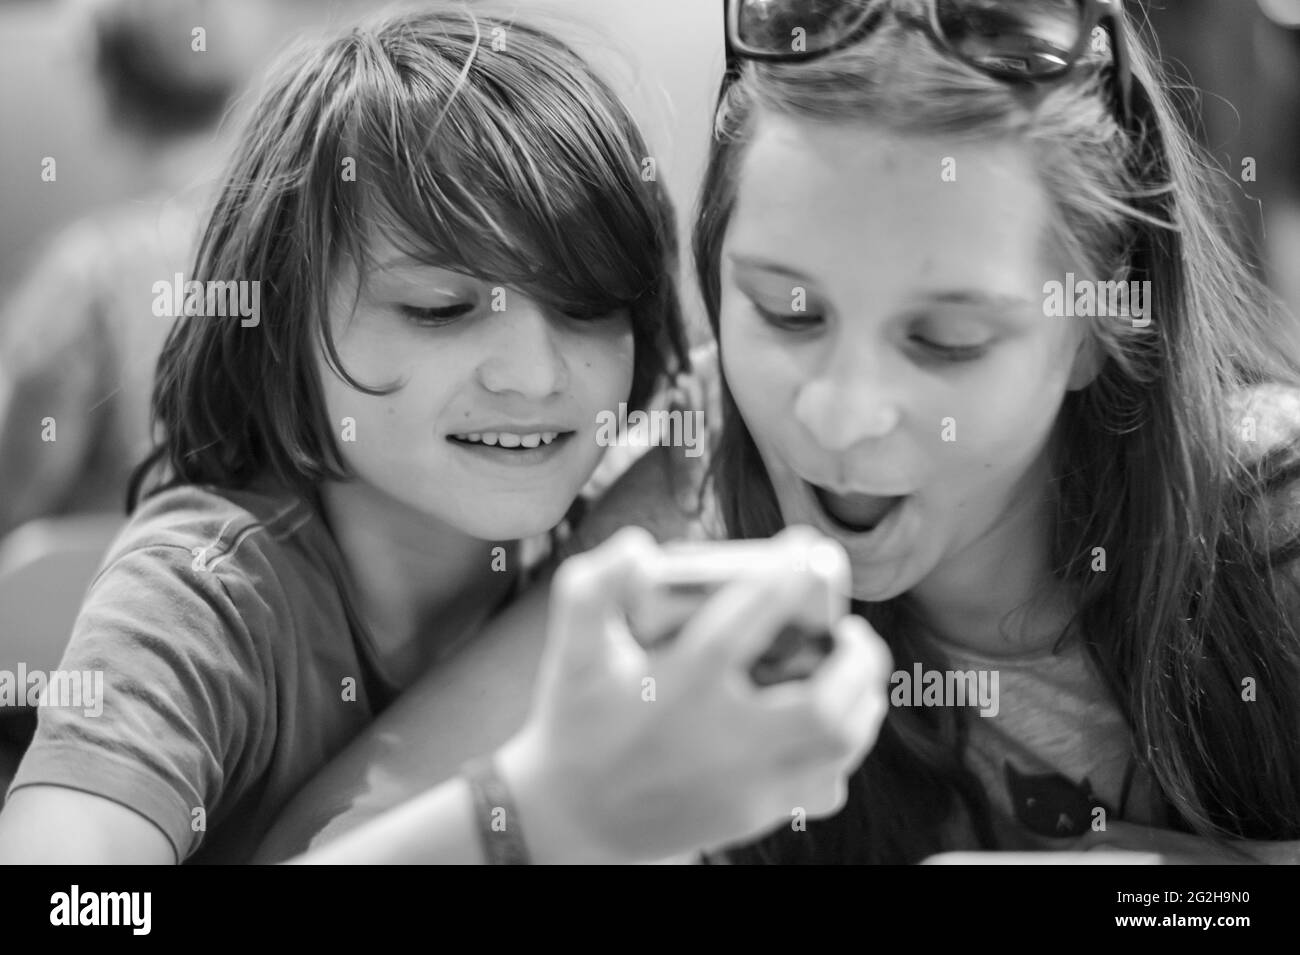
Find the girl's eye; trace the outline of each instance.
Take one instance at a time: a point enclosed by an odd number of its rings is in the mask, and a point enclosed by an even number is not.
[[[911,340],[925,351],[942,361],[953,362],[965,362],[977,360],[984,355],[988,348],[988,343],[984,343],[969,345],[950,345],[930,340],[920,336],[912,336]]]
[[[476,307],[474,303],[465,302],[448,306],[430,307],[424,307],[408,305],[400,305],[400,311],[416,325],[436,327],[451,324],[474,311]]]
[[[756,313],[767,323],[776,328],[792,332],[805,331],[818,327],[823,321],[823,315],[811,312],[780,313],[771,311],[753,302]]]

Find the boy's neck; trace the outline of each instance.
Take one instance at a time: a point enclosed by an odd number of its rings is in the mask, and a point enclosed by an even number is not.
[[[515,542],[490,542],[469,536],[398,501],[359,480],[347,483],[325,482],[319,491],[328,524],[343,556],[360,613],[372,635],[384,675],[404,687],[425,670],[431,662],[475,633],[510,591],[516,576]],[[505,547],[505,559],[492,559],[495,547]]]

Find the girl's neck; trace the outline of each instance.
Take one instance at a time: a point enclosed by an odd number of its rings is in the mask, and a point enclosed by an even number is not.
[[[469,536],[398,501],[360,481],[344,483],[326,482],[320,488],[321,504],[348,571],[358,610],[374,641],[381,669],[387,678],[404,688],[433,661],[475,633],[510,591],[515,579],[515,543],[491,542]]]
[[[996,658],[1032,654],[1049,648],[1062,636],[1077,606],[1077,594],[1051,572],[1051,540],[1054,516],[1054,500],[1040,491],[1019,496],[983,536],[942,563],[909,594],[923,624],[940,640]]]

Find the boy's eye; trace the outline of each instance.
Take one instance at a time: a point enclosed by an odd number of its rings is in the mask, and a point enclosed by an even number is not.
[[[464,302],[446,306],[425,307],[402,304],[399,308],[403,315],[417,325],[437,327],[443,325],[448,325],[473,312],[476,307],[474,303]]]
[[[753,306],[757,314],[766,322],[776,328],[789,331],[805,331],[818,327],[823,321],[823,316],[813,312],[795,312],[789,313],[772,311],[754,302]]]
[[[617,308],[611,309],[596,308],[579,305],[565,306],[560,309],[561,313],[572,320],[583,322],[596,322],[615,317],[621,311]]]

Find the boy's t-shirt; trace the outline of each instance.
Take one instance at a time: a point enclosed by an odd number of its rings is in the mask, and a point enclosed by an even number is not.
[[[38,729],[9,790],[44,783],[81,790],[119,802],[152,820],[169,837],[180,861],[232,864],[249,859],[278,812],[297,789],[377,715],[398,690],[379,675],[373,646],[351,603],[341,554],[317,509],[292,493],[272,487],[236,492],[187,485],[162,492],[144,502],[108,552],[82,606],[59,670],[102,673],[102,700],[90,707],[40,707]]]

